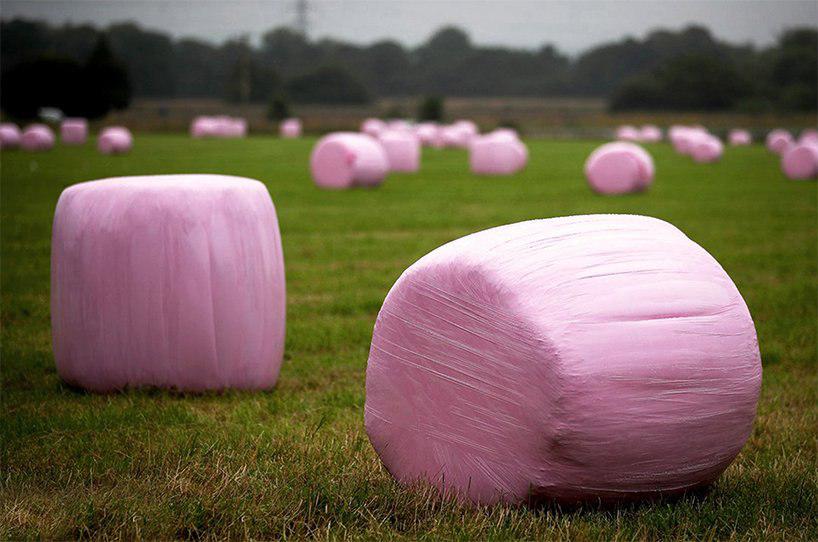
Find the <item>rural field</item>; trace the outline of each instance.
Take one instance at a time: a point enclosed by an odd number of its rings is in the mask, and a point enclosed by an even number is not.
[[[0,539],[148,538],[491,539],[727,539],[818,540],[818,336],[818,191],[814,182],[787,181],[780,171],[778,158],[758,145],[727,150],[720,164],[696,164],[664,144],[646,146],[656,160],[657,178],[649,193],[604,198],[589,191],[582,174],[583,161],[599,141],[529,140],[530,162],[524,173],[508,178],[479,178],[469,174],[465,151],[425,149],[421,173],[391,176],[379,190],[323,191],[313,187],[306,164],[314,139],[192,140],[184,135],[136,135],[133,153],[121,157],[101,156],[90,144],[80,148],[58,146],[52,153],[2,153],[0,224],[2,292],[2,481],[0,487]],[[369,444],[363,422],[365,368],[374,321],[388,289],[406,267],[436,246],[474,231],[521,220],[587,213],[637,213],[667,219],[710,252],[734,279],[755,320],[764,367],[763,386],[755,428],[743,452],[708,493],[618,508],[475,508],[440,500],[427,488],[402,489],[392,481]],[[286,356],[277,388],[268,392],[186,395],[154,390],[136,390],[114,395],[87,394],[64,386],[56,375],[51,349],[49,313],[49,251],[52,215],[60,191],[73,183],[113,176],[163,173],[222,173],[254,178],[266,183],[277,208],[284,245],[288,297]]]

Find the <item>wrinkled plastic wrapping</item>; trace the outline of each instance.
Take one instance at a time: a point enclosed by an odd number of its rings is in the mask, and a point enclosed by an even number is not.
[[[13,123],[0,123],[0,149],[5,149],[16,148],[20,146],[21,134],[19,127]]]
[[[105,128],[98,136],[97,147],[99,152],[103,154],[124,154],[131,151],[133,144],[133,138],[131,132],[127,128],[119,126]]]
[[[282,121],[279,127],[280,136],[283,138],[299,138],[302,134],[302,124],[300,120],[296,118],[289,118]]]
[[[64,190],[58,202],[53,225],[51,272],[51,310],[54,353],[58,372],[66,382],[89,390],[104,392],[129,387],[151,386],[194,391],[228,388],[267,389],[275,384],[282,360],[285,330],[285,278],[280,238],[275,209],[263,184],[249,179],[214,175],[172,175],[168,176],[115,178],[78,184]]]
[[[631,499],[678,493],[713,482],[737,455],[751,432],[761,380],[760,356],[753,321],[742,298],[728,275],[707,252],[666,221],[641,216],[593,215],[530,221],[490,229],[453,241],[429,253],[405,271],[388,294],[376,321],[366,375],[365,423],[369,438],[388,471],[404,485],[421,479],[468,500],[481,503],[538,501],[546,498],[565,502]]]
[[[518,172],[526,167],[528,159],[528,150],[524,143],[510,132],[498,132],[472,138],[469,145],[469,161],[471,171],[478,175],[510,175]]]
[[[752,136],[748,130],[742,129],[734,129],[729,132],[728,139],[730,145],[735,146],[741,146],[750,145],[752,142]]]
[[[39,152],[51,150],[54,147],[56,138],[54,132],[47,126],[43,124],[33,124],[26,127],[22,133],[20,139],[20,147],[24,150],[34,152]]]
[[[602,194],[620,194],[643,191],[647,189],[652,182],[655,174],[655,168],[653,160],[649,153],[639,145],[629,142],[618,141],[605,144],[594,150],[586,161],[584,168],[586,178],[591,188],[596,192]]]
[[[794,139],[791,133],[783,129],[776,129],[768,132],[766,139],[766,146],[770,151],[780,155],[784,153],[794,142]]]
[[[792,144],[788,149],[783,152],[781,160],[781,166],[782,170],[788,178],[795,180],[806,180],[818,177],[818,142],[814,143],[802,143]]]
[[[358,186],[373,187],[382,183],[389,169],[388,159],[382,145],[374,138],[365,134],[346,132],[337,132],[323,137],[316,144],[311,153],[310,166],[313,179],[318,187],[333,189],[344,189]]]
[[[86,143],[88,135],[88,123],[86,119],[82,118],[67,118],[62,121],[60,128],[61,140],[62,144],[75,145],[80,145]]]
[[[421,144],[419,139],[413,131],[399,130],[388,130],[381,133],[378,138],[382,146],[387,157],[390,171],[403,172],[415,172],[419,170],[421,154]]]

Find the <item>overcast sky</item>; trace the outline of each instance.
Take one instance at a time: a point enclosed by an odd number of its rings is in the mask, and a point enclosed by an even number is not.
[[[365,44],[388,37],[413,46],[423,42],[436,28],[451,24],[464,28],[476,44],[494,44],[529,48],[552,42],[565,52],[574,54],[590,46],[630,35],[640,37],[656,26],[677,29],[691,23],[706,24],[718,37],[735,42],[750,42],[760,45],[768,44],[785,28],[795,25],[818,26],[818,1],[742,0],[671,1],[611,0],[573,1],[489,0],[310,0],[310,37],[331,37]],[[5,20],[18,15],[55,22],[89,22],[102,26],[125,20],[132,20],[147,28],[157,29],[179,37],[193,36],[217,42],[245,33],[256,39],[269,28],[293,23],[295,16],[295,0],[0,0],[0,14]]]

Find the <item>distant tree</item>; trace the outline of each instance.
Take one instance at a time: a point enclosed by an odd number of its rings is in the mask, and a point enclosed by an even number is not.
[[[5,71],[0,81],[0,106],[5,113],[15,119],[28,120],[36,118],[39,109],[43,107],[53,107],[70,114],[76,113],[83,91],[81,84],[83,79],[82,66],[73,59],[45,57],[21,62]]]
[[[329,66],[319,68],[315,71],[293,79],[286,85],[288,94],[294,101],[304,103],[349,104],[359,104],[368,103],[371,98],[366,88],[355,78],[342,68]]]
[[[444,101],[442,97],[436,96],[426,96],[420,103],[418,110],[418,120],[423,121],[433,121],[438,122],[444,120]]]
[[[292,116],[291,109],[288,101],[285,96],[279,94],[274,96],[270,101],[267,113],[267,119],[274,121],[280,121],[288,118]]]
[[[120,61],[114,57],[107,40],[106,36],[100,36],[95,46],[83,68],[83,86],[85,87],[84,98],[80,101],[78,113],[89,118],[99,118],[104,116],[112,109],[120,110],[128,107],[131,99],[131,88],[127,71]]]
[[[114,54],[124,63],[133,83],[134,93],[139,96],[152,97],[167,97],[174,96],[174,85],[175,79],[173,69],[174,45],[171,39],[167,35],[143,30],[133,23],[114,24],[106,31]]]
[[[782,34],[772,67],[772,85],[774,94],[773,98],[782,109],[791,110],[815,110],[818,105],[818,30],[805,28],[791,30]]]

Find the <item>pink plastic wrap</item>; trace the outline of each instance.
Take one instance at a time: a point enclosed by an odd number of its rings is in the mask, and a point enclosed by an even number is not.
[[[432,122],[425,122],[417,124],[414,128],[414,132],[423,146],[434,146],[438,138],[438,134],[439,128],[437,124]]]
[[[58,373],[70,384],[102,393],[126,387],[151,386],[196,391],[227,388],[259,389],[274,386],[281,365],[285,330],[285,281],[282,252],[275,209],[263,184],[249,179],[215,175],[172,175],[116,178],[78,184],[65,190],[58,201],[53,224],[51,284],[51,305],[53,344]]]
[[[439,135],[443,147],[467,149],[475,137],[469,129],[461,125],[450,125],[441,127]]]
[[[507,502],[629,500],[678,493],[712,483],[737,455],[751,432],[761,380],[760,356],[753,321],[740,293],[716,260],[672,225],[653,218],[622,215],[591,215],[524,222],[487,230],[454,241],[429,253],[404,272],[388,294],[376,321],[366,375],[365,423],[369,438],[388,471],[402,484],[424,480],[449,493],[477,503]]]
[[[32,124],[25,128],[21,135],[20,142],[20,146],[23,150],[35,152],[40,152],[50,150],[54,147],[56,138],[53,131],[47,126],[43,124]]]
[[[379,119],[375,118],[370,118],[363,121],[360,128],[361,132],[368,135],[372,137],[376,137],[383,131],[388,127],[385,122]]]
[[[739,146],[750,145],[752,142],[752,136],[749,131],[742,129],[734,129],[729,132],[728,139],[730,145],[735,146]]]
[[[649,153],[643,148],[635,143],[619,141],[605,144],[594,150],[585,162],[584,171],[589,184],[594,191],[601,194],[619,194],[643,191],[652,183],[655,173],[655,168],[653,160]]]
[[[114,154],[124,154],[131,151],[133,144],[133,138],[131,132],[127,128],[119,126],[105,128],[98,136],[97,147],[100,153],[109,155]]]
[[[630,141],[635,142],[640,140],[641,136],[640,130],[633,126],[629,125],[625,125],[617,128],[616,133],[616,139],[622,141]]]
[[[246,119],[222,115],[220,116],[198,116],[191,122],[190,133],[193,138],[205,138],[209,137],[218,138],[242,138],[246,136],[248,129]]]
[[[652,125],[643,125],[640,131],[639,140],[648,143],[654,143],[662,141],[662,130],[658,126]]]
[[[816,178],[818,175],[818,143],[800,143],[792,145],[782,154],[781,165],[782,170],[788,178],[796,180],[804,180]]]
[[[505,133],[496,134],[492,133],[484,136],[475,136],[469,143],[469,156],[470,168],[473,173],[480,175],[510,175],[518,172],[525,168],[528,158],[528,150],[524,143],[515,137]]]
[[[721,159],[723,153],[724,147],[721,141],[716,137],[708,134],[700,137],[691,147],[691,155],[696,162],[703,163],[710,163],[715,162]]]
[[[81,145],[86,143],[88,136],[88,123],[86,119],[82,118],[67,118],[62,121],[60,129],[61,141],[63,144],[74,145]]]
[[[766,145],[769,150],[780,155],[784,153],[794,142],[793,137],[788,131],[781,129],[775,129],[768,133],[766,140]]]
[[[5,149],[16,148],[20,146],[21,134],[19,127],[13,123],[0,123],[0,149]]]
[[[300,120],[296,118],[289,118],[282,121],[279,128],[281,138],[299,138],[302,134],[302,124]]]
[[[415,172],[419,170],[421,154],[421,146],[419,138],[411,131],[399,130],[388,130],[381,133],[378,139],[382,146],[387,157],[390,171],[405,172]]]
[[[818,130],[814,129],[804,129],[800,134],[798,142],[802,144],[810,144],[818,146]]]
[[[318,186],[323,188],[342,189],[357,186],[376,186],[382,183],[389,169],[389,163],[382,145],[374,138],[365,134],[346,132],[340,132],[326,135],[318,141],[313,149],[310,160],[310,166],[313,179]]]
[[[693,149],[701,140],[709,135],[707,131],[701,127],[675,126],[669,133],[669,138],[673,147],[679,154],[692,155]]]

